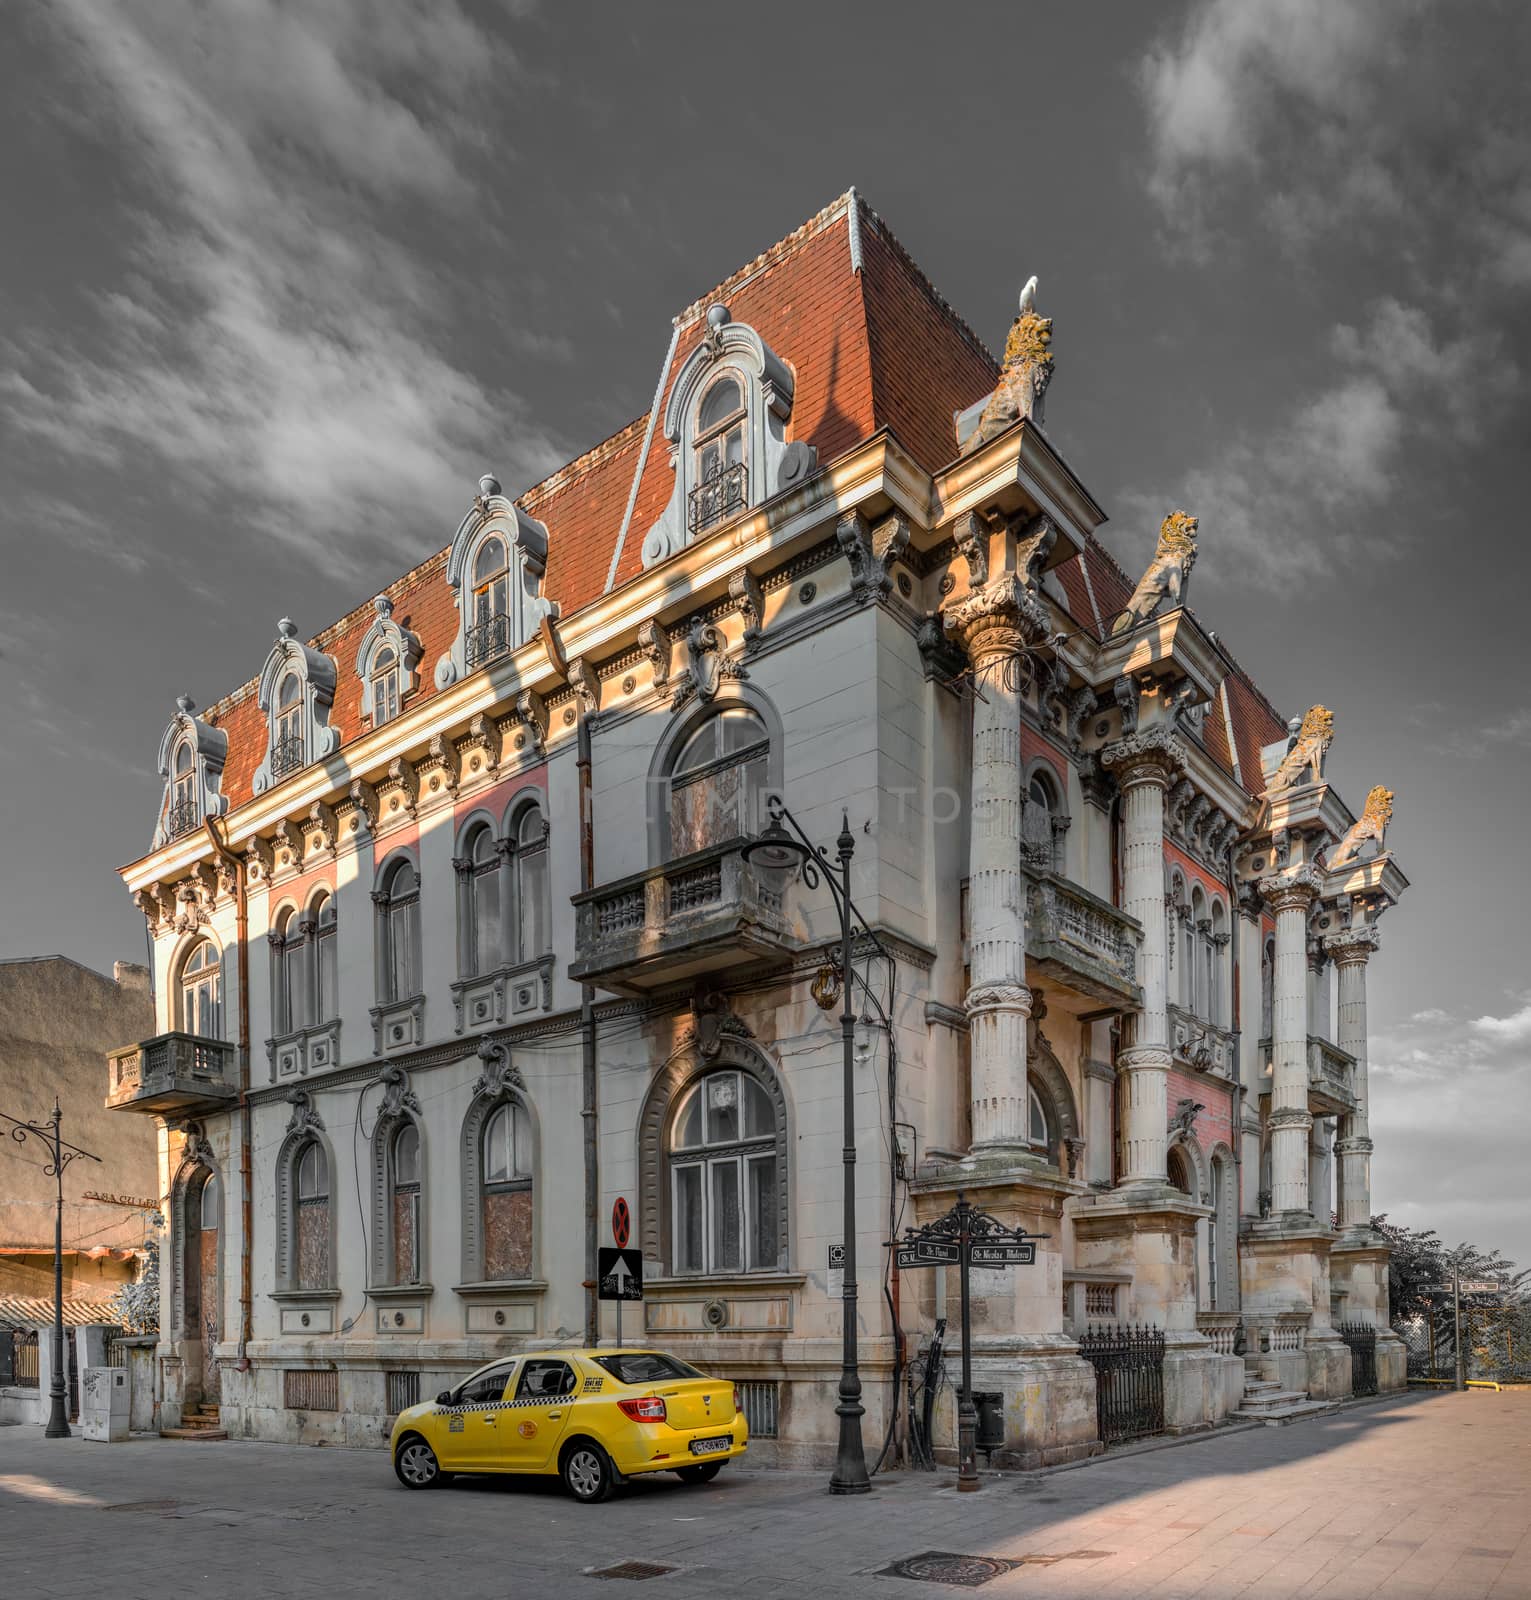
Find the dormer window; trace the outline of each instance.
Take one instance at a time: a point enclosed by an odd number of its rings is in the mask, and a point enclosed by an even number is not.
[[[363,639],[357,656],[356,671],[362,683],[361,712],[376,728],[397,718],[404,708],[407,697],[416,688],[416,670],[421,654],[420,640],[393,618],[393,601],[385,595],[374,599],[375,621]]]
[[[296,673],[289,673],[282,680],[278,690],[276,719],[270,761],[271,774],[274,781],[307,765],[303,732],[303,715],[301,683]]]
[[[199,829],[204,818],[223,815],[228,801],[218,792],[227,752],[227,734],[196,717],[194,702],[183,695],[177,702],[177,712],[162,735],[157,768],[166,782],[153,843],[156,848]]]
[[[256,795],[338,749],[339,733],[328,722],[336,685],[336,666],[330,657],[299,640],[297,626],[285,617],[278,625],[278,639],[266,661],[258,682],[257,702],[268,718],[268,752],[256,771],[251,785]]]
[[[742,387],[736,378],[726,375],[716,380],[706,391],[698,410],[695,433],[696,485],[690,492],[688,525],[693,535],[745,508],[748,502],[748,473],[745,448],[745,432],[748,420]]]
[[[533,639],[552,606],[538,593],[547,558],[547,529],[502,494],[498,481],[488,475],[480,480],[478,496],[459,528],[447,557],[446,580],[455,593],[460,619],[458,634],[450,650],[437,661],[434,673],[437,689],[444,689],[464,676],[511,655]]]
[[[509,566],[505,544],[499,537],[491,536],[481,544],[475,558],[473,575],[472,622],[467,631],[466,646],[466,665],[470,671],[506,653],[510,647],[509,616]]]
[[[397,717],[399,706],[398,661],[393,651],[386,646],[379,649],[374,660],[371,685],[372,714],[375,727]]]

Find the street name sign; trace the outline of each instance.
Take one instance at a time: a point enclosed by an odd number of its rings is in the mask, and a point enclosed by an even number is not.
[[[960,1265],[962,1253],[960,1242],[956,1240],[944,1241],[925,1239],[915,1239],[896,1245],[896,1264],[901,1269],[908,1267],[931,1267],[941,1265]]]
[[[1005,1268],[1016,1266],[1029,1266],[1035,1264],[1035,1245],[1029,1242],[1018,1243],[984,1244],[974,1242],[970,1247],[970,1262],[974,1267]]]
[[[598,1299],[605,1301],[641,1301],[643,1297],[643,1259],[639,1250],[600,1247],[598,1254]]]

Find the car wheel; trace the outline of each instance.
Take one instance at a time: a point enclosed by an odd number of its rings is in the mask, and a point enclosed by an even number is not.
[[[607,1499],[615,1486],[616,1474],[610,1459],[599,1446],[588,1440],[579,1440],[568,1447],[561,1458],[560,1472],[565,1488],[577,1500],[590,1505]]]
[[[396,1475],[404,1487],[412,1489],[433,1489],[450,1481],[450,1475],[443,1471],[434,1452],[427,1442],[418,1436],[411,1436],[405,1440],[396,1453],[394,1460]]]
[[[715,1479],[722,1469],[725,1463],[721,1462],[711,1462],[683,1467],[677,1470],[677,1475],[687,1484],[705,1484]]]

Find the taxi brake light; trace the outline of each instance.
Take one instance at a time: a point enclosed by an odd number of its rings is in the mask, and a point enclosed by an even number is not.
[[[629,1419],[639,1422],[664,1422],[668,1419],[664,1400],[656,1396],[647,1396],[639,1399],[624,1399],[618,1401],[619,1408]]]
[[[733,1386],[733,1404],[735,1412],[738,1413],[742,1411],[742,1398],[739,1386],[737,1384]]]

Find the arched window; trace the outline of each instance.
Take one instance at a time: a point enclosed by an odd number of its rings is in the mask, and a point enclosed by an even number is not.
[[[1034,1086],[1028,1085],[1028,1139],[1034,1145],[1045,1149],[1050,1145],[1049,1127],[1043,1103]]]
[[[745,444],[747,417],[743,388],[736,378],[724,374],[707,389],[699,405],[693,440],[695,460],[695,484],[690,495],[688,525],[693,535],[734,514],[748,504],[748,470]]]
[[[382,645],[373,657],[370,682],[372,719],[374,728],[398,716],[400,702],[399,661],[395,652],[389,645]]]
[[[672,859],[758,830],[761,798],[766,788],[770,737],[763,719],[749,707],[735,705],[720,709],[684,740],[669,770],[670,855]]]
[[[305,766],[307,762],[304,734],[304,710],[302,700],[302,680],[296,672],[288,672],[278,685],[270,764],[271,776],[274,781]]]
[[[1062,865],[1062,840],[1067,827],[1067,817],[1056,786],[1051,777],[1039,768],[1030,778],[1022,797],[1021,848],[1023,862],[1037,871],[1059,871]]]
[[[1209,967],[1210,971],[1209,1002],[1209,1017],[1217,1025],[1226,1027],[1231,1025],[1231,1010],[1228,997],[1229,936],[1227,911],[1220,900],[1213,902],[1211,912]]]
[[[411,998],[419,992],[418,954],[419,946],[419,884],[413,864],[407,859],[400,859],[388,871],[381,894],[380,937],[383,945],[380,962],[381,1002],[387,1004]]]
[[[551,950],[551,910],[549,897],[547,829],[540,806],[531,801],[517,813],[513,826],[514,853],[511,859],[513,905],[516,909],[518,960],[525,963]]]
[[[1187,954],[1189,979],[1191,987],[1190,1009],[1199,1017],[1208,1017],[1208,984],[1210,971],[1207,959],[1209,922],[1206,896],[1198,884],[1192,892],[1190,918],[1187,927]]]
[[[474,561],[472,579],[472,618],[466,636],[466,667],[470,671],[505,653],[510,647],[509,609],[510,587],[510,571],[506,545],[498,536],[490,536],[480,545]]]
[[[476,829],[469,841],[467,887],[471,910],[469,915],[470,946],[465,976],[479,975],[495,970],[502,962],[502,932],[501,858],[492,828],[485,824]]]
[[[273,998],[273,1029],[280,1036],[302,1028],[308,1024],[304,962],[306,942],[297,912],[289,907],[279,913],[273,932],[273,948],[275,952]]]
[[[533,1184],[531,1128],[527,1111],[516,1101],[505,1101],[494,1109],[485,1122],[481,1143],[481,1192],[483,1252],[483,1279],[489,1281],[525,1279],[531,1276],[533,1233]]]
[[[419,1130],[413,1121],[405,1120],[399,1126],[392,1140],[390,1155],[390,1175],[393,1281],[396,1285],[420,1282],[421,1163]]]
[[[219,1225],[219,1215],[220,1199],[217,1175],[210,1172],[201,1187],[199,1202],[200,1227],[203,1232],[216,1231]]]
[[[668,1148],[672,1270],[675,1274],[712,1274],[775,1269],[780,1266],[781,1175],[778,1164],[775,1109],[769,1096],[749,1073],[721,1070],[699,1079],[680,1101],[670,1124]]]
[[[196,826],[199,819],[195,762],[190,741],[184,740],[176,746],[172,784],[172,798],[167,820],[167,831],[171,837],[176,837]]]
[[[337,913],[335,896],[322,891],[311,905],[310,912],[314,925],[316,1022],[332,1021],[339,1016],[338,992]]]
[[[191,950],[182,964],[179,985],[180,1029],[185,1032],[215,1039],[223,1038],[223,1018],[221,998],[221,962],[218,952],[211,941],[203,939]]]
[[[310,1139],[300,1147],[295,1156],[296,1240],[297,1288],[306,1290],[332,1287],[332,1270],[330,1255],[330,1186],[328,1166],[324,1150],[317,1140]]]
[[[1189,1164],[1183,1150],[1173,1145],[1167,1153],[1166,1169],[1168,1182],[1174,1188],[1188,1195],[1193,1195],[1193,1190]]]

